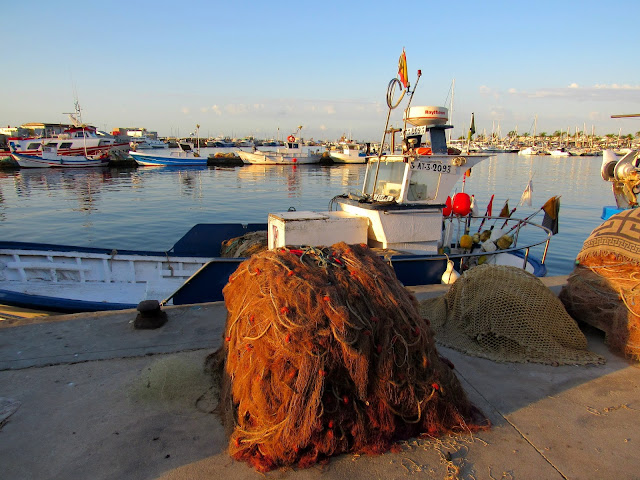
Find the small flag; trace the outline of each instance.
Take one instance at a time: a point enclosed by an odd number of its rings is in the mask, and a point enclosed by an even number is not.
[[[532,185],[532,180],[530,179],[527,186],[524,191],[520,200],[520,201],[519,205],[523,205],[527,204],[529,206],[533,205],[532,204],[532,194],[533,190]]]
[[[409,87],[406,56],[404,48],[403,47],[403,51],[399,59],[398,73],[400,81],[405,89]]]
[[[476,133],[474,117],[474,113],[472,113],[471,126],[470,124],[469,135],[469,141],[475,133]]]
[[[510,212],[508,204],[508,199],[505,203],[505,204],[499,215],[499,217],[507,218],[510,217]]]
[[[553,196],[543,205],[542,209],[544,210],[544,217],[541,225],[547,228],[552,232],[552,236],[558,233],[559,216],[560,202],[560,196]]]

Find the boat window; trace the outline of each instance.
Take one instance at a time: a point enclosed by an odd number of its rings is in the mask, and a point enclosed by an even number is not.
[[[29,143],[27,147],[27,150],[36,150],[40,148],[41,144],[40,142],[37,142],[33,143]]]
[[[407,193],[407,201],[419,201],[432,200],[436,198],[440,181],[441,174],[425,170],[412,169],[408,192]]]
[[[98,145],[100,146],[105,145],[109,145],[111,144],[110,140],[104,140],[100,139]]]
[[[375,188],[375,192],[373,189],[378,161],[373,159],[369,164],[366,180],[363,193],[369,195],[381,194],[398,198],[401,192],[401,188],[406,164],[403,162],[389,162],[381,161],[377,177],[377,182]]]
[[[59,147],[60,149],[64,149],[71,148],[72,144],[72,142],[62,142]]]
[[[50,142],[45,145],[48,147],[56,147],[58,145],[57,142]]]

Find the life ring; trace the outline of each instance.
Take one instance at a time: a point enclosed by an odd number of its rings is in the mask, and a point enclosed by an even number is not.
[[[288,142],[295,142],[295,137],[293,135],[289,135],[287,138]]]
[[[432,155],[432,149],[429,147],[420,147],[416,149],[416,153],[419,155]]]

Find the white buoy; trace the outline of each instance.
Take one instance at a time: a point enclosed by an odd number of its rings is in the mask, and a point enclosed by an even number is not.
[[[454,270],[454,263],[452,260],[448,260],[446,269],[441,278],[441,283],[448,285],[452,284],[460,277],[459,273]]]

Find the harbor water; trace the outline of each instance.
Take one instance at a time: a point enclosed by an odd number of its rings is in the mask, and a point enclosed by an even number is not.
[[[167,167],[56,169],[25,169],[0,172],[0,230],[3,240],[38,242],[123,249],[167,250],[196,223],[266,222],[269,212],[283,212],[289,209],[327,211],[332,196],[360,191],[366,165],[318,165],[254,166],[236,167]],[[493,194],[493,215],[497,216],[507,201],[510,210],[517,207],[514,217],[522,218],[540,209],[551,196],[560,195],[559,233],[552,238],[547,259],[548,275],[565,275],[572,271],[576,257],[589,233],[602,222],[600,218],[603,205],[613,205],[611,184],[602,180],[600,174],[601,157],[579,157],[519,156],[515,154],[497,154],[473,168],[471,176],[454,188],[475,196],[479,214],[484,214],[489,200]],[[531,176],[533,186],[532,205],[517,205]],[[206,155],[216,149],[205,149],[201,154]],[[543,216],[540,212],[534,219],[540,222]]]

